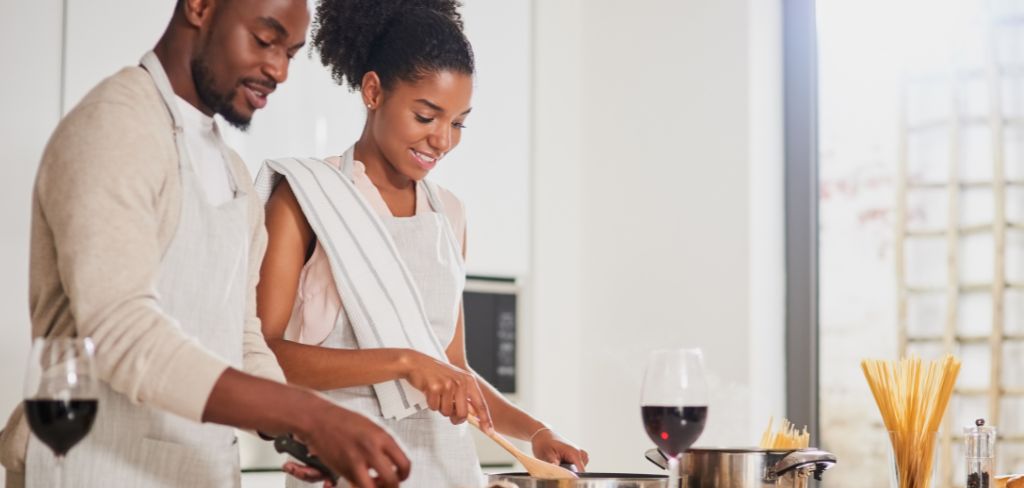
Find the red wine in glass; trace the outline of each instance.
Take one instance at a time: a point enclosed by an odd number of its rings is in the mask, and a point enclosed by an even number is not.
[[[675,349],[654,351],[649,355],[644,375],[641,399],[641,415],[645,429],[649,437],[668,458],[669,487],[679,486],[679,459],[692,445],[703,432],[707,417],[708,394],[705,380],[702,354],[699,349]]]
[[[708,408],[704,406],[686,406],[682,407],[660,406],[642,406],[642,418],[647,433],[649,437],[661,451],[669,456],[677,457],[690,448],[703,432],[707,417]]]
[[[86,436],[92,427],[98,408],[98,399],[82,400],[36,399],[38,400],[25,400],[25,414],[31,430],[36,437],[45,444],[58,456],[65,456],[69,450]]]
[[[63,460],[70,450],[87,436],[95,420],[99,406],[97,381],[94,368],[94,345],[89,338],[59,337],[34,339],[29,357],[24,388],[24,412],[31,431],[35,437],[52,451],[55,457],[56,486],[60,488],[64,483]]]

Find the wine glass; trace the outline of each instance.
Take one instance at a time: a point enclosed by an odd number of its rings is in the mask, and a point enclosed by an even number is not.
[[[89,338],[56,337],[52,338],[36,338],[33,342],[26,374],[24,397],[24,410],[31,432],[44,444],[49,447],[56,457],[57,488],[63,485],[63,460],[68,451],[88,434],[94,422],[98,408],[97,386],[93,363],[94,345]]]
[[[702,354],[699,349],[654,350],[648,357],[642,390],[641,403],[642,418],[648,436],[668,459],[669,487],[679,487],[679,458],[699,437],[703,431],[707,417],[708,401]]]

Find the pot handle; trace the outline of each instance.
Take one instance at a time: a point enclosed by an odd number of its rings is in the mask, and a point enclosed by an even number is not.
[[[661,451],[656,448],[646,450],[645,455],[646,459],[657,466],[662,469],[667,469],[668,462],[667,459]]]
[[[832,453],[823,450],[815,449],[801,449],[790,452],[772,466],[771,471],[775,476],[780,477],[791,471],[798,470],[804,468],[813,467],[813,472],[815,479],[820,480],[822,473],[837,463],[836,456]]]

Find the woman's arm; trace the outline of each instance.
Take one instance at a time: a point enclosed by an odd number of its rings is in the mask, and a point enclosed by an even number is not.
[[[461,304],[455,337],[446,352],[452,364],[473,374],[482,391],[496,430],[506,435],[530,442],[535,456],[542,460],[556,464],[564,462],[575,465],[582,472],[589,462],[589,454],[560,436],[545,424],[510,402],[490,384],[471,369],[466,360],[464,341],[464,322]]]
[[[260,279],[257,289],[257,313],[261,321],[263,334],[269,346],[276,356],[289,382],[320,390],[325,390],[378,383],[402,377],[406,374],[410,360],[403,349],[383,349],[361,350],[333,349],[299,343],[283,339],[295,301],[301,272],[306,260],[306,253],[315,236],[298,203],[287,181],[282,180],[275,188],[266,207],[267,248],[260,273]]]
[[[489,426],[491,422],[484,399],[474,376],[470,373],[411,349],[336,349],[298,343],[284,339],[284,333],[291,316],[307,251],[315,236],[287,181],[282,181],[273,191],[266,208],[266,223],[268,242],[257,289],[257,313],[261,320],[263,334],[269,346],[276,356],[289,382],[320,390],[375,384],[396,379],[404,379],[427,396],[428,406],[459,423],[465,420],[468,409],[467,402],[484,407],[477,410],[482,426]]]
[[[466,357],[464,334],[464,306],[460,302],[455,334],[446,352],[449,361],[454,365],[473,374],[483,393],[495,430],[512,437],[531,442],[534,454],[539,459],[556,464],[563,462],[573,464],[582,472],[589,462],[589,454],[560,436],[545,424],[510,402],[495,388],[471,369]],[[463,259],[466,254],[465,233],[463,239]]]
[[[494,422],[495,429],[499,432],[512,437],[528,441],[533,434],[547,426],[510,402],[506,398],[484,379],[474,372],[473,373],[480,385]],[[472,371],[466,360],[464,334],[464,322],[460,304],[460,310],[455,335],[446,352],[450,362],[461,369]]]

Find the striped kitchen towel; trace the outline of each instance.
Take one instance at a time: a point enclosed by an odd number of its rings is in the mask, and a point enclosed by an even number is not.
[[[443,348],[431,327],[420,294],[385,225],[351,180],[337,168],[322,160],[311,158],[282,158],[265,161],[256,179],[255,187],[258,195],[266,204],[274,187],[281,178],[286,178],[306,217],[328,258],[336,286],[360,348],[411,348],[445,362],[447,358]],[[425,395],[402,379],[373,385],[384,417],[400,419],[428,407]]]

